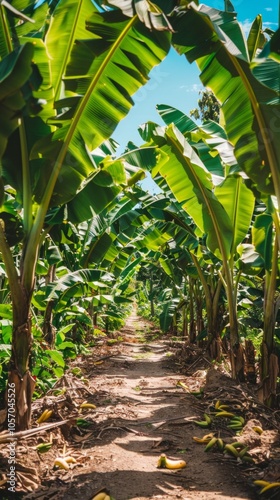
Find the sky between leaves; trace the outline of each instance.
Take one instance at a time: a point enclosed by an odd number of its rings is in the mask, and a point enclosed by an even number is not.
[[[132,141],[138,146],[143,144],[138,132],[138,127],[143,123],[149,121],[153,121],[159,124],[163,124],[155,108],[157,104],[167,104],[177,108],[189,115],[190,110],[197,106],[198,94],[203,88],[199,79],[199,72],[194,62],[191,66],[184,57],[179,55],[172,49],[164,61],[151,72],[149,82],[136,93],[133,97],[135,104],[128,115],[118,126],[113,135],[113,137],[120,145],[117,151],[118,155],[122,153],[128,141]],[[242,25],[246,36],[253,21],[258,14],[262,15],[264,27],[269,27],[275,31],[278,25],[280,2],[277,0],[231,0],[238,15],[237,18]],[[224,0],[205,0],[203,3],[218,9],[224,9]],[[142,183],[143,188],[153,190],[153,185],[148,178]]]

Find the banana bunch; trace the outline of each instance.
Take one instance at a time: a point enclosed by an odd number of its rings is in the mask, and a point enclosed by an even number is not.
[[[220,450],[218,451],[223,451],[224,447],[224,443],[222,439],[220,438],[215,438],[214,433],[211,433],[207,434],[201,438],[194,436],[193,435],[193,439],[196,443],[201,444],[206,444],[204,451],[207,452],[215,446]]]
[[[212,423],[212,419],[211,418],[208,414],[204,413],[204,420],[200,421],[198,421],[194,420],[194,423],[200,427],[203,428],[208,428],[210,427]]]
[[[248,446],[244,445],[244,443],[239,442],[235,442],[230,444],[226,444],[224,448],[224,452],[229,454],[242,461],[243,462],[254,463],[254,460],[251,456],[248,451],[249,450]]]
[[[242,430],[245,423],[245,421],[243,417],[241,416],[233,416],[227,426],[228,428],[238,432]]]
[[[186,462],[183,460],[174,460],[167,458],[168,457],[164,454],[161,454],[161,455],[158,460],[157,464],[157,468],[177,469],[181,469],[187,466]]]
[[[53,410],[50,410],[46,409],[40,416],[37,420],[36,422],[39,424],[43,422],[44,422],[50,418],[53,412]]]
[[[269,490],[275,488],[280,488],[280,482],[271,482],[273,483],[263,480],[255,480],[254,483],[256,486],[260,486],[262,488],[260,492],[260,494],[266,493]]]

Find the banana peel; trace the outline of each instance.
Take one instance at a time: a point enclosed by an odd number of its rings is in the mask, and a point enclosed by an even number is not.
[[[214,433],[210,433],[205,435],[201,438],[197,438],[199,437],[193,436],[193,438],[192,439],[199,444],[203,444],[207,443],[214,437]]]
[[[169,459],[165,454],[161,454],[161,455],[158,460],[157,464],[157,468],[165,468],[174,470],[177,469],[181,469],[187,466],[186,462],[183,460],[177,460]]]

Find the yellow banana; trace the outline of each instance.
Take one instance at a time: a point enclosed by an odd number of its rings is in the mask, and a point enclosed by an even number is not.
[[[110,500],[111,497],[110,496],[107,489],[106,489],[102,491],[99,491],[94,497],[93,496],[91,500]]]
[[[176,385],[181,387],[185,390],[189,392],[189,387],[181,381],[178,381]]]
[[[70,456],[65,456],[67,457],[63,457],[63,458],[68,464],[71,463],[76,463],[76,461],[74,457]]]
[[[216,413],[215,416],[216,417],[230,418],[234,417],[234,414],[230,412],[226,411],[220,411]]]
[[[262,494],[269,490],[273,488],[280,488],[280,482],[273,482],[275,483],[270,483],[263,488],[262,489],[260,492],[260,494]]]
[[[263,433],[263,429],[262,428],[258,426],[254,426],[253,429],[254,431],[260,435]]]
[[[94,500],[105,500],[109,499],[110,500],[110,498],[106,493],[102,492],[98,494],[91,499]]]
[[[239,456],[239,453],[237,449],[231,445],[230,444],[226,444],[224,450],[225,448],[225,452],[230,452],[230,454],[231,454],[236,458],[240,457]]]
[[[262,487],[266,486],[270,484],[268,481],[262,480],[256,480],[254,481],[253,481],[256,486],[260,486]]]
[[[221,410],[225,410],[229,408],[229,405],[220,405],[218,409],[220,411]]]
[[[216,444],[217,440],[217,438],[215,437],[213,437],[206,446],[204,450],[206,452],[207,452]]]
[[[217,400],[214,406],[216,408],[214,409],[219,409],[220,405],[220,401],[218,400]]]
[[[37,420],[38,425],[39,424],[49,419],[53,412],[53,410],[49,410],[47,408],[40,416]]]
[[[69,470],[69,465],[65,459],[61,457],[57,457],[54,462],[54,465],[59,467],[60,468],[65,470]]]
[[[81,404],[80,407],[81,409],[85,408],[92,409],[96,409],[96,405],[89,403],[85,402]]]
[[[210,441],[214,436],[214,434],[212,433],[206,435],[201,438],[199,438],[195,436],[193,436],[193,440],[198,443],[200,444],[204,444]]]
[[[183,460],[172,460],[168,458],[167,458],[165,454],[161,454],[161,455],[158,460],[157,467],[159,468],[176,469],[180,469],[186,467],[186,462]]]

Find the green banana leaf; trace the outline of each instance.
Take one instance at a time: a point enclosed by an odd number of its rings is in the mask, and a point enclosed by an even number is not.
[[[231,222],[233,234],[232,242],[231,255],[234,256],[237,247],[245,238],[248,233],[251,224],[255,203],[255,198],[251,190],[246,186],[242,177],[238,175],[228,176],[221,185],[217,186],[214,191],[215,195],[224,208],[228,215]]]
[[[210,250],[216,255],[228,259],[231,250],[232,242],[232,226],[228,215],[223,207],[214,194],[213,190],[214,186],[212,182],[211,175],[205,168],[201,161],[191,146],[186,141],[183,136],[174,125],[169,125],[166,129],[164,134],[158,135],[154,135],[154,140],[158,147],[158,164],[152,171],[153,177],[159,173],[165,180],[175,197],[186,211],[192,218],[202,233],[207,235],[207,244]]]
[[[34,114],[42,108],[36,108],[36,102],[33,98],[31,88],[37,89],[40,85],[42,80],[33,63],[34,49],[32,43],[27,43],[2,59],[0,63],[0,112],[1,116],[0,129],[0,160],[6,148],[9,137],[18,126],[19,121],[19,117],[33,110]]]
[[[258,254],[263,258],[264,264],[266,270],[270,271],[272,263],[272,248],[274,228],[273,219],[272,215],[269,213],[264,213],[257,216],[255,220],[254,224],[252,228],[252,241]]]
[[[280,139],[280,115],[279,86],[278,92],[262,84],[252,73],[247,48],[243,34],[234,14],[230,12],[223,12],[204,6],[197,9],[193,6],[175,18],[173,24],[174,32],[172,41],[180,54],[185,54],[190,63],[196,60],[201,73],[200,77],[203,84],[212,90],[220,102],[225,122],[225,126],[228,137],[235,147],[235,154],[240,166],[253,181],[260,192],[265,193],[275,193],[280,201],[280,173],[278,168],[280,161],[280,150],[278,146]]]

